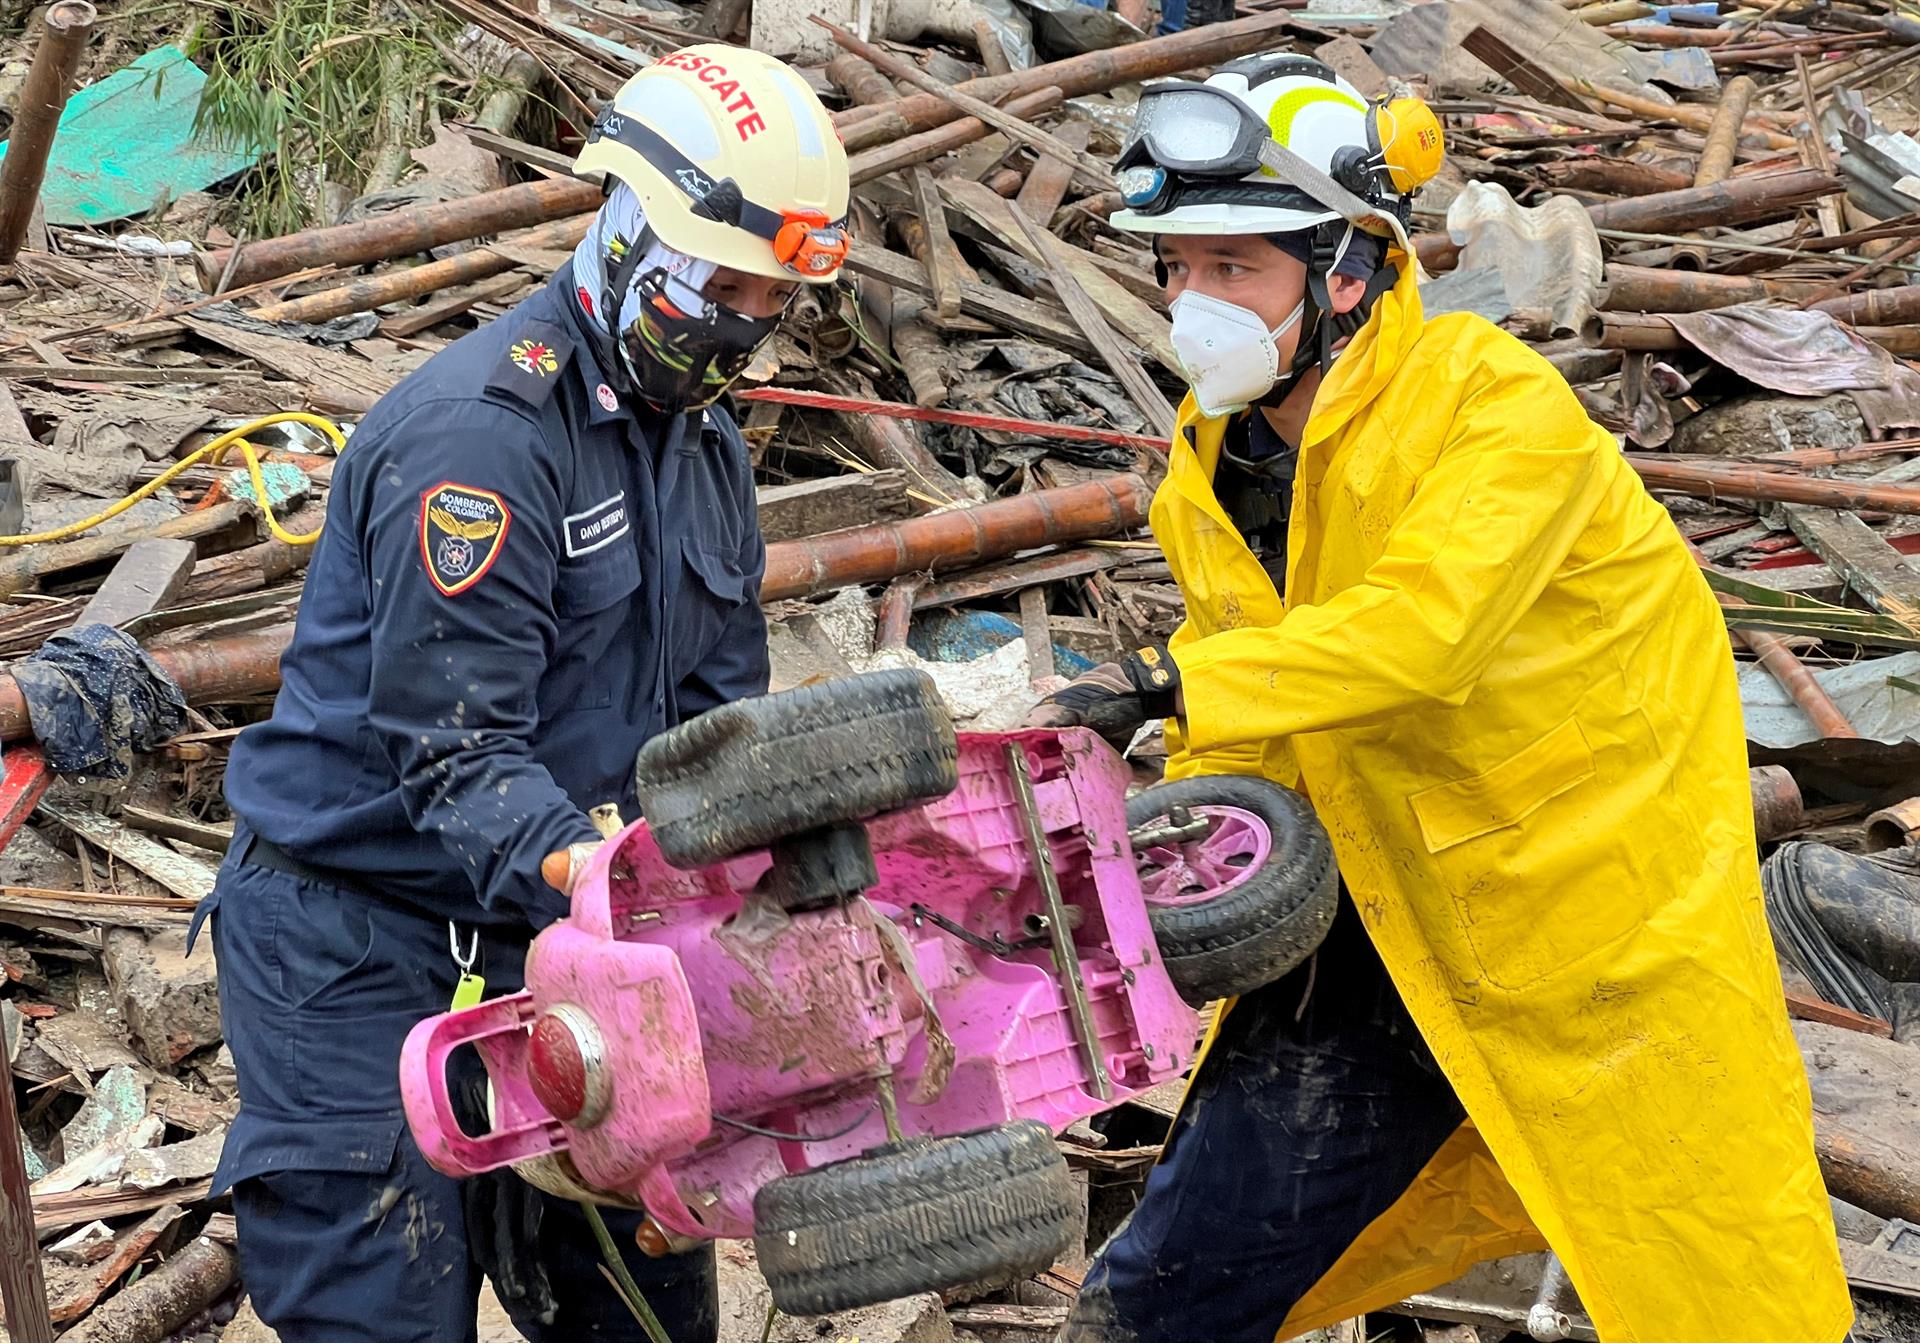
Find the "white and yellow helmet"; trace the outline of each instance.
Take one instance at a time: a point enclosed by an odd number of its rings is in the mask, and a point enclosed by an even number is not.
[[[574,168],[581,173],[603,172],[630,186],[642,203],[647,223],[662,243],[680,253],[753,275],[823,284],[833,280],[847,251],[845,221],[850,192],[847,158],[827,110],[803,80],[780,60],[747,48],[716,43],[684,47],[631,77],[596,120]]]
[[[1148,85],[1139,102],[1131,135],[1118,161],[1118,182],[1127,208],[1112,216],[1114,227],[1150,234],[1267,234],[1297,232],[1342,221],[1379,236],[1392,236],[1403,248],[1411,196],[1439,170],[1445,150],[1440,125],[1424,101],[1403,92],[1372,103],[1319,60],[1287,52],[1243,58],[1220,66],[1204,84],[1176,79]]]

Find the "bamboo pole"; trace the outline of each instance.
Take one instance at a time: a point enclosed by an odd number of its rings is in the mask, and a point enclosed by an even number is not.
[[[1827,195],[1840,194],[1846,186],[1838,176],[1797,167],[1786,171],[1738,176],[1713,185],[1589,205],[1587,209],[1596,227],[1635,232],[1651,232],[1745,223],[1778,216]],[[1425,234],[1413,239],[1420,261],[1430,273],[1451,269],[1456,263],[1459,249],[1446,234]]]
[[[932,77],[916,65],[860,38],[817,14],[809,20],[827,31],[841,48],[856,53],[889,77],[906,81],[949,103],[1029,148],[1074,168],[1096,190],[1111,189],[1115,183],[1107,165],[1084,151],[1078,151],[1005,110]]]
[[[248,314],[260,321],[320,322],[504,273],[520,264],[514,258],[486,248],[477,248],[447,259],[358,278],[344,285],[262,307]],[[579,245],[594,215],[582,214],[512,234],[501,240],[525,248],[562,251]]]
[[[84,0],[55,0],[42,17],[42,35],[20,92],[4,162],[0,164],[0,266],[10,266],[22,248],[35,209],[59,122],[71,92],[84,47],[97,17],[94,6]]]
[[[985,77],[953,85],[958,91],[993,103],[1054,84],[1069,98],[1106,91],[1125,83],[1173,75],[1269,48],[1296,19],[1290,12],[1281,11],[1196,28],[1043,64],[1002,76]],[[880,108],[855,108],[834,115],[849,154],[955,121],[964,113],[936,94],[919,94]]]
[[[936,128],[851,155],[848,164],[851,183],[856,186],[901,169],[928,162],[956,149],[984,138],[993,129],[979,118],[966,117]],[[1005,105],[1006,112],[1024,118],[1033,118],[1051,111],[1065,99],[1059,87],[1050,86],[1010,99]]]
[[[1686,104],[1665,105],[1653,100],[1593,85],[1583,80],[1575,82],[1571,91],[1578,94],[1648,119],[1666,120],[1702,133],[1711,131],[1714,113]],[[1796,146],[1790,135],[1781,133],[1763,113],[1749,113],[1742,125],[1742,135],[1755,137],[1773,149],[1792,149]]]
[[[245,285],[321,264],[356,265],[411,254],[449,243],[526,227],[597,209],[603,195],[597,183],[569,178],[519,184],[461,199],[396,212],[379,218],[316,229],[201,254],[195,261],[204,288],[212,289],[232,262],[229,286]]]
[[[1895,287],[1827,298],[1809,305],[1812,310],[1825,312],[1850,325],[1899,326],[1920,323],[1920,284]]]
[[[1693,184],[1694,188],[1706,188],[1725,180],[1731,172],[1742,126],[1757,88],[1755,81],[1745,75],[1728,80],[1723,87],[1706,135],[1706,142],[1699,158]],[[1704,249],[1689,245],[1675,249],[1668,263],[1673,269],[1699,271],[1705,268],[1707,254]]]
[[[1605,311],[1657,314],[1702,311],[1743,303],[1779,300],[1796,302],[1818,291],[1819,281],[1782,280],[1765,277],[1668,270],[1612,262],[1606,268],[1606,286],[1601,305]],[[1888,319],[1894,322],[1920,320],[1920,305],[1915,305],[1915,316]]]
[[[824,73],[829,81],[860,106],[876,106],[896,102],[900,95],[890,81],[861,56],[852,52],[841,52],[826,63]]]

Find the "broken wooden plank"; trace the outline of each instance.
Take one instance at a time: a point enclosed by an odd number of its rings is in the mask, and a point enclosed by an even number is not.
[[[1910,1256],[1842,1239],[1839,1243],[1841,1257],[1850,1286],[1920,1300],[1920,1261]]]
[[[1085,355],[1097,354],[1091,343],[1067,315],[1040,303],[981,284],[962,282],[962,314],[986,321],[996,327]],[[902,286],[931,299],[935,288],[923,267],[916,260],[855,239],[844,267],[850,273],[870,276],[892,285]]]
[[[1782,507],[1791,528],[1804,544],[1834,569],[1851,589],[1876,610],[1909,622],[1920,618],[1920,574],[1882,537],[1852,512],[1789,504]]]
[[[150,1211],[174,1203],[191,1204],[209,1197],[212,1181],[208,1179],[162,1190],[149,1191],[84,1188],[34,1199],[33,1214],[36,1231],[41,1235],[94,1221]]]
[[[924,168],[915,167],[908,175],[915,205],[915,212],[926,231],[926,248],[922,260],[933,288],[933,308],[942,318],[953,318],[961,313],[961,276],[955,263],[958,257],[947,224],[944,206],[940,200],[931,175]]]
[[[1070,273],[1114,329],[1173,373],[1181,371],[1172,347],[1170,321],[1158,310],[1107,276],[1086,252],[1050,235],[1043,235],[1044,246],[1034,243],[1014,219],[1013,205],[979,183],[942,179],[939,186],[950,202],[1023,255],[1031,263],[1051,270],[1049,255]],[[1073,311],[1064,294],[1061,301]]]
[[[216,871],[213,865],[176,851],[131,828],[98,814],[42,801],[40,812],[184,898],[198,901],[212,892]]]
[[[993,1304],[972,1304],[950,1307],[946,1316],[953,1326],[977,1331],[985,1329],[1019,1331],[1050,1338],[1065,1325],[1069,1313],[1067,1307]]]
[[[180,1204],[168,1203],[157,1210],[141,1223],[117,1236],[108,1254],[99,1263],[77,1268],[57,1268],[49,1277],[48,1294],[51,1317],[55,1323],[67,1323],[82,1316],[150,1250],[161,1234],[185,1213]]]
[[[344,352],[299,341],[241,329],[187,316],[182,323],[202,338],[247,357],[267,369],[306,388],[310,402],[324,413],[363,415],[377,399],[398,382],[398,378],[369,361]]]
[[[91,383],[127,383],[190,384],[256,376],[251,371],[227,368],[203,367],[146,368],[142,367],[69,364],[65,365],[0,362],[0,378]]]
[[[1035,163],[1015,200],[1016,206],[1030,218],[1044,225],[1048,223],[1063,203],[1072,184],[1073,176],[1071,169],[1057,160],[1042,158]],[[1092,124],[1084,121],[1072,121],[1060,129],[1056,136],[1062,143],[1083,152],[1091,141]]]
[[[1045,588],[1036,586],[1021,591],[1019,601],[1020,623],[1027,656],[1029,679],[1037,682],[1055,675],[1053,648],[1048,615],[1048,595]]]
[[[252,530],[255,512],[250,505],[230,499],[212,507],[180,515],[140,532],[93,532],[68,541],[26,546],[0,558],[0,598],[28,591],[55,575],[104,563],[115,558],[145,537],[193,539],[212,538],[233,530]]]
[[[191,844],[216,853],[224,853],[231,844],[233,833],[231,822],[223,826],[204,824],[131,805],[123,805],[120,815],[124,823],[142,831]]]
[[[203,1236],[167,1258],[158,1268],[99,1307],[63,1337],[70,1343],[135,1343],[166,1338],[226,1292],[237,1276],[237,1258],[231,1249]]]
[[[914,511],[908,501],[906,473],[896,469],[863,474],[857,473],[757,488],[758,517],[765,540],[769,543],[802,538],[849,527],[907,517]]]
[[[480,303],[503,301],[527,284],[525,275],[509,274],[468,286],[462,290],[445,294],[410,310],[381,320],[378,329],[383,336],[405,339],[465,313]]]
[[[1790,1017],[1799,1020],[1816,1021],[1883,1038],[1891,1038],[1894,1029],[1889,1022],[1844,1008],[1789,988],[1784,991]]]
[[[1582,112],[1591,110],[1565,89],[1553,75],[1541,68],[1485,26],[1474,26],[1461,40],[1462,47],[1526,95],[1555,106]]]
[[[187,583],[196,562],[197,549],[192,541],[178,538],[145,537],[129,547],[75,619],[75,626],[98,623],[117,627],[138,616],[150,613],[174,598]]]
[[[1134,558],[1127,551],[1103,547],[1084,547],[1053,552],[963,572],[952,577],[930,581],[916,592],[915,609],[960,605],[1046,583],[1082,577],[1127,564]]]
[[[1018,208],[1009,208],[1007,214],[1018,227],[1039,263],[1045,268],[1057,294],[1144,417],[1158,433],[1171,439],[1177,424],[1176,411],[1145,370],[1135,351],[1120,340],[1075,275],[1070,273],[1054,246],[1054,241]]]

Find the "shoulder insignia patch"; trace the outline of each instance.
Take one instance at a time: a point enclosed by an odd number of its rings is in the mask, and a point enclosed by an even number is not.
[[[566,332],[547,322],[531,322],[524,326],[501,356],[498,364],[488,375],[487,388],[504,392],[530,405],[539,405],[550,396],[561,372],[574,352],[573,344]]]
[[[512,362],[524,372],[541,376],[549,376],[558,371],[559,365],[552,348],[545,343],[530,339],[524,339],[511,346],[510,355]]]
[[[511,512],[498,493],[444,481],[424,493],[421,500],[420,541],[422,557],[431,581],[442,595],[453,597],[477,584],[500,554],[511,520]]]

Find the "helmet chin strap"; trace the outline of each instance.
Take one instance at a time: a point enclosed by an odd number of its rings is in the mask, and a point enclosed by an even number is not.
[[[616,263],[610,255],[605,266],[606,281],[602,299],[602,310],[606,315],[606,326],[611,338],[614,354],[612,365],[620,385],[614,389],[625,397],[638,394],[638,376],[629,366],[626,344],[620,335],[624,301],[643,258],[655,242],[652,227],[646,226]]]
[[[1336,347],[1364,327],[1379,296],[1391,289],[1397,277],[1394,267],[1382,264],[1369,280],[1359,302],[1346,313],[1333,312],[1330,282],[1346,252],[1353,233],[1351,224],[1323,225],[1316,229],[1309,263],[1299,341],[1290,369],[1258,403],[1265,407],[1277,407],[1296,390],[1309,371],[1316,368],[1323,374],[1330,369],[1336,357]]]

